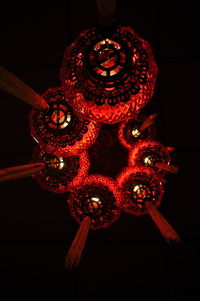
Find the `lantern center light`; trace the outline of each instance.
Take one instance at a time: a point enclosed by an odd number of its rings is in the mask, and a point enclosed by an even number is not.
[[[150,166],[152,166],[154,162],[154,158],[150,155],[149,155],[145,157],[144,160],[145,165]]]
[[[126,56],[120,44],[114,41],[109,39],[105,39],[97,43],[92,47],[90,48],[88,53],[89,65],[88,64],[89,69],[93,75],[95,77],[99,78],[99,75],[103,79],[107,81],[109,77],[111,81],[111,79],[114,75],[118,75],[124,68],[126,60]]]
[[[49,168],[54,169],[61,170],[63,169],[65,165],[63,157],[58,158],[56,157],[48,161],[48,164]]]
[[[95,213],[101,209],[102,207],[102,203],[101,199],[97,196],[91,196],[93,197],[89,197],[87,200],[88,206],[87,205],[89,212],[94,213]]]
[[[63,130],[65,129],[71,124],[72,120],[72,115],[68,107],[61,103],[54,103],[51,108],[49,117],[47,115],[48,121],[47,119],[48,125],[52,130]]]
[[[46,165],[46,172],[48,176],[56,177],[59,176],[65,172],[67,166],[66,161],[63,157],[59,157],[53,156],[49,154],[45,154],[43,158],[42,159],[42,163],[43,161]]]
[[[151,196],[151,191],[147,185],[145,184],[136,184],[133,188],[133,196],[134,200],[135,200],[140,203],[145,201],[145,199],[149,198],[150,194]]]
[[[138,138],[141,134],[138,128],[134,128],[131,132],[133,137],[136,138]]]

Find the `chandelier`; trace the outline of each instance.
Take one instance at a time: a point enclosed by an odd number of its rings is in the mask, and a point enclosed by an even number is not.
[[[70,214],[80,225],[76,235],[66,257],[66,268],[76,267],[79,263],[89,231],[109,227],[119,218],[122,211],[137,216],[148,214],[155,223],[167,242],[180,242],[180,237],[157,209],[161,203],[164,193],[167,173],[177,174],[178,168],[171,163],[173,148],[164,145],[156,139],[155,112],[148,116],[141,112],[152,98],[154,93],[158,70],[150,44],[139,36],[131,27],[119,26],[113,17],[115,5],[115,1],[108,1],[98,0],[97,5],[99,12],[99,19],[96,27],[82,31],[79,35],[65,51],[60,73],[61,87],[51,87],[43,95],[39,95],[13,74],[0,66],[0,87],[11,94],[31,105],[32,109],[29,115],[30,133],[37,143],[28,164],[20,166],[5,168],[0,170],[0,182],[31,176],[43,189],[56,193],[66,194]],[[91,164],[88,149],[98,141],[99,133],[103,124],[117,125],[117,138],[119,142],[128,152],[127,164],[115,178],[98,173],[90,173]]]

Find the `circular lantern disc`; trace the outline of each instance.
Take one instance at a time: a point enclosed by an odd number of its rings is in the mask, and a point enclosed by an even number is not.
[[[112,218],[114,217],[114,213],[116,210],[114,203],[115,203],[115,198],[113,194],[108,188],[108,187],[101,185],[96,185],[92,184],[94,185],[86,185],[78,191],[78,193],[77,197],[80,203],[76,203],[76,207],[78,205],[79,208],[77,208],[79,213],[80,214],[84,216],[88,216],[87,215],[91,217],[93,226],[102,226],[107,223],[109,223]]]
[[[147,167],[136,167],[128,167],[124,169],[118,177],[117,181],[119,185],[123,191],[123,199],[118,202],[117,204],[120,208],[129,213],[136,215],[145,214],[147,213],[147,209],[145,205],[146,201],[151,202],[156,208],[160,203],[164,192],[162,182],[161,184],[161,179],[156,172]]]
[[[141,114],[135,118],[131,118],[121,123],[119,127],[118,134],[119,140],[121,144],[125,147],[129,149],[131,149],[135,146],[137,142],[143,140],[147,140],[155,138],[156,134],[156,128],[154,123],[147,127],[143,130],[140,130],[140,128],[147,117],[147,116]]]
[[[42,149],[40,147],[36,147],[33,152],[31,162],[38,162],[45,163],[45,168],[38,173],[33,176],[33,177],[39,184],[43,189],[51,191],[55,193],[63,193],[77,185],[87,176],[90,164],[88,154],[87,152],[83,152],[79,155],[71,155],[59,157],[46,152]]]
[[[116,205],[116,200],[121,198],[121,192],[116,185],[112,179],[98,175],[90,175],[84,182],[82,186],[74,190],[71,194],[69,198],[69,206],[71,214],[79,223],[88,215],[91,219],[91,228],[94,229],[105,228],[109,226],[119,217],[120,213],[120,209]]]
[[[46,167],[46,172],[49,176],[54,177],[59,177],[63,175],[65,173],[69,166],[68,165],[67,158],[61,157],[57,157],[50,154],[45,154],[41,159],[41,161],[45,163]]]
[[[151,203],[156,204],[160,194],[160,182],[158,182],[156,178],[155,180],[151,174],[149,175],[144,172],[140,173],[132,174],[124,185],[125,187],[125,196],[128,201],[130,208],[140,212],[146,211],[145,203],[146,201],[150,201]]]
[[[152,193],[153,192],[147,183],[137,180],[133,183],[132,188],[132,197],[135,202],[140,206],[139,204],[143,204],[146,200],[151,201],[153,196]]]
[[[152,140],[144,141],[139,141],[135,144],[134,148],[130,151],[129,156],[129,163],[132,165],[140,165],[147,166],[151,168],[162,176],[166,175],[166,171],[161,169],[155,165],[157,164],[155,163],[160,163],[169,164],[171,160],[169,153],[166,147],[161,144],[161,143],[157,141]]]
[[[131,96],[139,94],[142,88],[146,83],[149,77],[149,82],[144,92],[147,93],[146,89],[151,91],[155,83],[157,67],[152,56],[150,46],[143,40],[138,37],[136,33],[129,28],[119,27],[116,31],[112,32],[111,36],[103,39],[97,30],[92,29],[88,31],[83,32],[72,45],[69,52],[66,53],[61,71],[62,80],[64,85],[66,84],[66,95],[70,94],[70,86],[74,83],[76,88],[82,92],[84,97],[85,101],[94,101],[95,104],[100,106],[107,103],[108,105],[113,106],[120,102],[124,103],[130,100]],[[155,78],[148,76],[148,72],[155,72]],[[149,70],[149,64],[152,65]]]
[[[117,42],[109,39],[105,39],[98,42],[93,43],[87,50],[86,54],[86,58],[87,68],[93,77],[99,81],[103,84],[105,88],[111,88],[115,86],[117,78],[123,77],[123,76],[130,65],[131,61],[131,57],[130,52],[128,48],[123,42]]]
[[[62,157],[71,154],[77,154],[86,149],[95,142],[97,136],[100,128],[100,125],[95,122],[90,121],[86,119],[81,115],[74,110],[72,106],[69,105],[68,100],[65,100],[64,96],[63,87],[49,88],[43,95],[43,97],[47,102],[49,106],[49,110],[47,111],[32,110],[29,117],[30,123],[31,134],[41,146],[47,153],[51,153],[59,157]]]
[[[157,76],[157,65],[154,59],[150,45],[144,40],[139,37],[136,32],[129,27],[122,27],[118,26],[108,35],[102,34],[95,28],[83,31],[71,45],[67,49],[65,53],[60,73],[62,82],[65,92],[65,96],[77,111],[81,112],[88,118],[97,122],[112,124],[117,123],[130,117],[137,116],[139,112],[153,96],[155,84]]]
[[[103,203],[105,202],[100,195],[94,194],[94,195],[87,198],[84,203],[84,211],[85,213],[93,216],[93,218],[97,219],[99,216],[103,215],[105,210],[104,211]]]
[[[66,104],[66,102],[60,102],[52,103],[48,104],[50,105],[50,108],[46,115],[47,116],[44,116],[47,126],[48,127],[50,131],[56,132],[56,134],[58,134],[62,135],[63,133],[68,131],[73,123],[74,117],[73,113],[70,107],[69,108]]]

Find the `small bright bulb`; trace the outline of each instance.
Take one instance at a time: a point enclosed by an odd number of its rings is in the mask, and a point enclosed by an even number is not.
[[[59,168],[60,170],[64,168],[65,164],[62,156],[61,158],[59,158],[60,163],[59,164]]]
[[[66,119],[68,123],[71,121],[71,114],[69,113],[68,112],[67,117]]]
[[[99,202],[101,200],[97,197],[93,197],[92,196],[91,201],[95,202]]]
[[[67,127],[69,123],[68,122],[64,122],[60,127],[62,128],[66,128]]]
[[[148,156],[144,158],[144,163],[148,165],[152,165],[152,161],[150,157],[149,158]]]
[[[138,192],[136,191],[140,189],[139,185],[136,185],[133,189],[134,192]]]
[[[137,128],[132,130],[132,134],[136,139],[140,134],[140,133],[138,129]]]

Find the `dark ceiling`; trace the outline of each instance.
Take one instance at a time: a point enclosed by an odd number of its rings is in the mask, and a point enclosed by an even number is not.
[[[198,108],[200,71],[200,26],[199,9],[193,0],[185,4],[181,1],[169,1],[158,4],[153,0],[147,4],[143,1],[124,0],[118,2],[116,15],[120,24],[132,26],[140,36],[151,43],[160,70],[154,98],[148,106],[147,110],[158,113],[157,124],[159,141],[176,148],[173,154],[173,163],[180,167],[179,175],[168,175],[163,201],[159,209],[181,236],[182,244],[168,246],[148,215],[137,217],[123,213],[118,221],[108,229],[90,232],[80,265],[76,270],[67,271],[64,265],[65,256],[77,230],[78,226],[69,213],[66,201],[66,195],[57,195],[44,190],[31,178],[27,178],[1,183],[0,222],[0,300],[10,300],[15,297],[24,300],[40,299],[47,300],[112,300],[129,300],[181,300],[187,297],[196,301],[200,295],[198,289],[200,221],[199,182],[199,112]],[[0,64],[9,69],[39,93],[43,93],[46,89],[59,85],[59,71],[65,49],[82,30],[96,25],[97,15],[95,1],[90,0],[78,1],[66,0],[64,4],[58,0],[53,3],[29,1],[23,5],[11,3],[1,4],[0,17]],[[23,164],[29,161],[35,143],[29,133],[28,116],[30,109],[29,105],[0,90],[1,108],[0,129],[1,141],[0,168]],[[126,163],[126,152],[118,143],[115,137],[117,126],[104,126],[100,134],[101,146],[96,155],[91,157],[92,163],[92,172],[100,172],[114,177]],[[113,135],[111,146],[107,143]],[[104,139],[105,135],[109,140]]]

